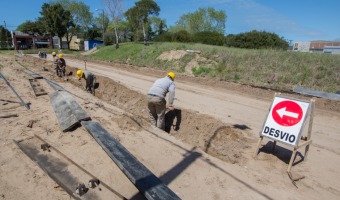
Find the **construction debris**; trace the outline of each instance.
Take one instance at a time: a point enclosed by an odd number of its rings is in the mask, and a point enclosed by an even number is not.
[[[42,85],[35,79],[29,79],[30,84],[36,96],[46,95],[47,93],[44,89]]]
[[[10,115],[6,115],[0,116],[0,118],[5,118],[18,117],[18,115],[16,114],[8,114]]]
[[[25,103],[24,102],[22,99],[15,90],[10,84],[7,80],[0,71],[0,76],[2,77],[5,82],[15,94],[17,96],[21,103],[21,105],[25,106],[28,111],[30,108],[28,102],[27,104]]]
[[[34,123],[38,122],[36,121],[38,120],[30,120],[28,123],[27,127],[32,128]]]

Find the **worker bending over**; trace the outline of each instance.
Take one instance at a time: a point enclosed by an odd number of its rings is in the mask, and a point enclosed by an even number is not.
[[[169,92],[169,110],[174,110],[173,101],[174,103],[175,91],[175,86],[174,82],[175,76],[176,76],[174,72],[168,72],[166,76],[155,81],[151,88],[149,90],[147,95],[148,97],[148,101],[149,117],[151,121],[151,124],[163,130],[165,130],[165,120],[166,102],[165,98],[167,93]]]
[[[60,77],[64,77],[66,80],[66,62],[63,58],[63,54],[58,54],[57,65],[56,69],[57,73],[58,76]]]
[[[83,78],[86,80],[86,85],[85,87],[86,91],[87,91],[94,95],[95,93],[95,88],[96,76],[92,73],[88,71],[78,70],[77,72],[77,76],[80,81],[82,77]]]

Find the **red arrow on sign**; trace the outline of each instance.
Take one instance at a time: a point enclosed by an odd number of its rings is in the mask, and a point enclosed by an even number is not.
[[[301,107],[300,106],[300,105],[293,101],[289,101],[288,100],[280,102],[274,106],[272,112],[272,116],[275,122],[282,126],[293,126],[300,122],[303,116],[303,112]]]

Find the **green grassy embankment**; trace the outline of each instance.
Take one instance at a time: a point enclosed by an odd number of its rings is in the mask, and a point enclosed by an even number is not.
[[[103,60],[113,62],[126,63],[138,66],[172,70],[181,73],[185,71],[185,66],[196,56],[192,53],[188,53],[179,60],[164,61],[157,59],[163,52],[167,52],[173,50],[198,50],[202,53],[198,55],[214,62],[208,65],[207,62],[198,62],[200,65],[192,69],[194,76],[208,76],[217,78],[223,81],[230,81],[262,87],[266,87],[283,90],[290,90],[295,86],[299,86],[312,89],[329,92],[335,92],[340,90],[340,55],[294,52],[271,50],[249,50],[197,44],[169,43],[153,43],[148,46],[142,44],[132,43],[123,43],[118,50],[113,46],[100,47],[97,52],[87,57],[92,59]]]
[[[140,43],[123,43],[118,50],[114,46],[99,47],[97,51],[91,55],[85,56],[79,55],[82,52],[63,50],[64,54],[73,54],[83,58],[113,62],[130,64],[142,67],[150,67],[165,70],[173,70],[179,73],[185,72],[185,68],[189,62],[196,58],[196,53],[190,53],[178,60],[164,60],[156,59],[164,52],[168,52],[172,50],[197,50],[202,52],[198,55],[208,60],[200,59],[197,60],[198,66],[191,69],[193,76],[200,76],[213,77],[223,81],[229,81],[261,87],[265,87],[282,90],[290,90],[295,86],[300,86],[305,88],[329,92],[333,92],[340,91],[340,55],[294,52],[271,50],[252,50],[231,48],[199,44],[175,43],[152,43],[146,47]],[[53,51],[47,48],[45,52],[50,53]],[[32,53],[34,52],[23,52],[26,53]],[[35,50],[34,53],[39,51]]]

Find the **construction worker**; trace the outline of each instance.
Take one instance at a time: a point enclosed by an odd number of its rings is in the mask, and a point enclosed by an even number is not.
[[[86,85],[85,87],[86,91],[87,91],[94,95],[95,93],[95,88],[96,76],[92,73],[88,71],[78,70],[77,71],[77,76],[80,81],[82,77],[83,78],[86,80]]]
[[[53,62],[56,62],[56,52],[52,52]]]
[[[57,65],[57,74],[60,78],[61,77],[63,76],[65,79],[66,73],[66,62],[63,58],[63,54],[58,54]]]
[[[166,102],[165,98],[167,93],[169,92],[169,110],[174,110],[173,101],[174,103],[175,91],[175,86],[174,82],[175,76],[176,76],[174,72],[168,72],[166,76],[155,81],[154,83],[147,93],[148,101],[149,119],[150,117],[151,124],[163,130],[165,130],[165,120]]]

